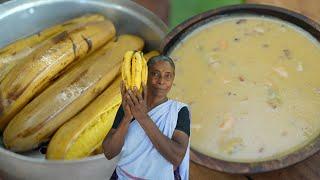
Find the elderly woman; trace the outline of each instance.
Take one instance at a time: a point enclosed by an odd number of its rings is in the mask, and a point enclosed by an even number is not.
[[[180,102],[168,99],[167,95],[171,88],[175,77],[175,66],[173,61],[167,56],[160,55],[152,58],[148,61],[148,78],[147,85],[143,87],[143,94],[140,94],[137,89],[126,91],[123,84],[121,84],[122,104],[118,110],[112,128],[104,140],[103,145],[105,155],[107,159],[111,159],[120,153],[120,159],[111,179],[188,179],[189,175],[189,150],[190,120],[189,111],[187,105]]]

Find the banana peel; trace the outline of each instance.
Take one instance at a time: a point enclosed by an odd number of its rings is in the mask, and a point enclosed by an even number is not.
[[[89,14],[76,18],[72,19],[61,24],[56,25],[43,30],[38,33],[22,39],[16,41],[1,49],[0,50],[0,83],[6,75],[18,62],[31,53],[46,44],[49,39],[65,31],[69,31],[90,22],[96,22],[105,20],[104,16],[97,14]]]
[[[126,51],[133,50],[141,50],[144,45],[143,40],[137,36],[127,35],[123,35],[118,38],[116,42],[111,42],[81,62],[61,77],[26,106],[11,120],[3,134],[3,140],[5,147],[12,151],[21,152],[31,150],[39,146],[40,143],[48,141],[55,131],[79,112],[105,89],[119,73],[123,56]]]
[[[152,57],[160,55],[160,52],[155,50],[151,51],[145,54],[144,55],[145,60],[148,62]]]
[[[120,86],[121,79],[119,76],[106,90],[91,103],[82,111],[61,127],[54,135],[49,144],[46,156],[47,159],[55,159],[53,160],[62,159],[80,159],[88,156],[101,146],[103,140],[111,128],[117,111],[121,103],[121,99]]]
[[[35,51],[26,57],[13,67],[0,84],[0,129],[2,132],[10,120],[37,94],[43,90],[56,75],[71,63],[83,57],[87,54],[93,51],[112,39],[115,35],[115,28],[111,21],[105,20],[106,21],[95,22],[91,22],[77,28],[69,32],[64,32],[56,36],[41,48]]]
[[[137,52],[131,51],[129,51],[125,53],[121,69],[122,80],[123,80],[126,87],[126,89],[133,89],[135,86],[141,93],[142,91],[142,85],[146,85],[147,81],[147,76],[148,72],[147,63],[141,51],[135,51]]]

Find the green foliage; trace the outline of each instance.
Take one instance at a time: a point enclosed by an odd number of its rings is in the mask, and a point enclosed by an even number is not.
[[[244,0],[171,0],[170,14],[169,18],[170,28],[172,28],[176,26],[185,20],[195,15],[208,10],[228,5],[232,5],[237,4],[244,3]]]

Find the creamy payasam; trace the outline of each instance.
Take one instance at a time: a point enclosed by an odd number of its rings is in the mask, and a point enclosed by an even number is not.
[[[176,75],[174,84],[169,97],[186,102],[190,105],[192,114],[191,137],[191,144],[192,148],[206,155],[220,159],[237,162],[255,162],[279,158],[301,148],[318,136],[320,131],[320,47],[319,42],[304,30],[292,24],[274,18],[244,15],[240,17],[224,17],[201,26],[186,36],[171,50],[170,55],[176,63]]]

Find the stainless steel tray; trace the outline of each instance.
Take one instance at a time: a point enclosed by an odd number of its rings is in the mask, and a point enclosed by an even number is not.
[[[0,47],[3,47],[11,42],[18,39],[35,33],[45,28],[83,14],[90,13],[99,13],[104,15],[113,21],[117,30],[117,34],[121,34],[128,33],[137,35],[141,37],[146,41],[146,50],[159,49],[161,41],[165,36],[167,31],[167,26],[156,16],[149,11],[129,0],[11,0],[0,5]],[[118,158],[108,161],[103,154],[90,157],[85,159],[73,161],[49,161],[44,159],[44,155],[36,151],[24,154],[17,154],[4,149],[0,134],[0,178],[8,179],[45,180],[92,180],[109,179],[115,167]]]

